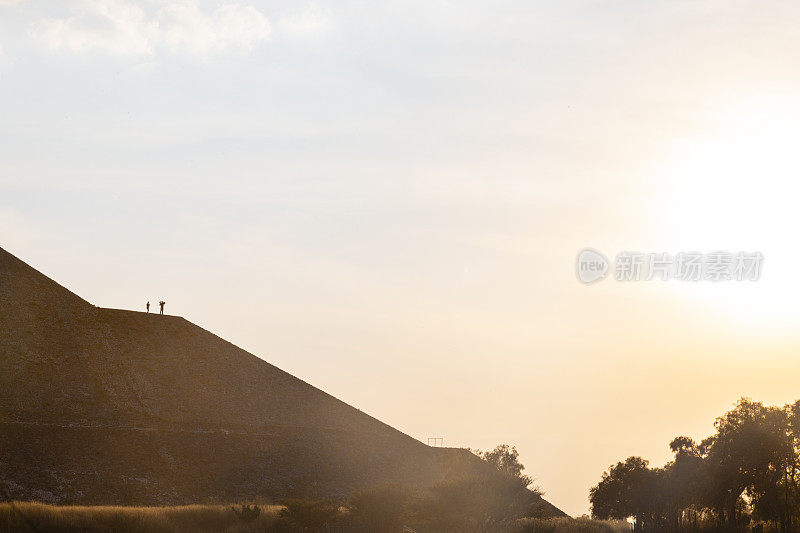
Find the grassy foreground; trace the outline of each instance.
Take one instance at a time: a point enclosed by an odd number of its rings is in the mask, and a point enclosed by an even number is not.
[[[339,517],[338,524],[332,528],[319,523],[326,519],[320,516],[317,524],[299,524],[287,515],[287,507],[275,505],[261,505],[257,516],[243,516],[239,505],[234,510],[228,505],[194,505],[167,507],[85,506],[57,506],[32,502],[0,503],[0,532],[35,532],[130,533],[134,532],[161,533],[187,532],[198,533],[212,532],[241,533],[295,532],[300,531],[314,532],[347,531],[362,533],[395,533],[401,530],[439,533],[457,531],[525,533],[629,533],[630,527],[626,522],[565,518],[543,519],[531,518],[519,519],[505,526],[482,524],[474,524],[467,529],[444,526],[435,527],[427,526],[411,530],[381,520],[370,525],[350,523],[341,520],[343,516],[342,510],[331,510]],[[288,510],[302,511],[308,519],[321,511],[295,502]]]
[[[280,506],[259,506],[261,511],[258,517],[246,520],[237,515],[230,506],[214,505],[195,505],[168,507],[81,506],[58,506],[28,502],[0,503],[0,532],[20,531],[65,532],[116,532],[120,533],[137,532],[169,533],[176,532],[216,532],[239,533],[274,531],[281,531]]]
[[[558,518],[548,519],[526,518],[517,521],[512,533],[630,533],[631,527],[627,522],[621,521],[610,521],[594,520],[587,518]]]

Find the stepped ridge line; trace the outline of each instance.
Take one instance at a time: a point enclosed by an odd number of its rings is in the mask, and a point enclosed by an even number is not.
[[[392,482],[424,488],[449,476],[464,475],[486,466],[466,449],[430,447],[181,317],[96,307],[0,247],[0,392],[0,477],[13,498],[63,504],[169,505],[207,502],[268,501],[287,496],[342,498],[356,490]]]

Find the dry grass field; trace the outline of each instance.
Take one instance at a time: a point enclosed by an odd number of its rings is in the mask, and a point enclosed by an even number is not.
[[[324,510],[313,505],[288,504],[297,516],[293,519],[286,507],[275,505],[260,505],[258,516],[242,517],[241,506],[219,505],[195,505],[164,507],[86,506],[57,506],[32,502],[0,503],[0,532],[33,532],[134,533],[219,532],[230,533],[309,532],[350,531],[360,533],[395,533],[401,530],[434,533],[460,531],[502,533],[630,533],[630,524],[620,521],[603,521],[584,518],[521,519],[506,525],[473,524],[469,527],[462,526],[446,527],[424,524],[410,528],[387,522],[367,524],[352,522],[352,512],[334,507],[329,511],[334,514],[323,518]]]
[[[259,506],[261,512],[256,518],[244,519],[235,513],[230,506],[216,505],[196,505],[165,507],[83,506],[56,506],[39,503],[23,502],[0,503],[0,531],[5,532],[110,532],[120,533],[139,532],[166,533],[181,532],[215,532],[238,533],[274,531],[281,530],[282,520],[278,517],[281,506]]]
[[[595,520],[587,518],[556,518],[548,519],[527,518],[518,520],[513,529],[513,533],[629,533],[632,529],[631,525],[623,521],[617,521]]]

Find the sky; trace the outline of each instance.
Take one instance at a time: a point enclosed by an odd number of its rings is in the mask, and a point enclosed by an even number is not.
[[[424,442],[436,435],[447,445],[484,449],[512,443],[549,500],[573,516],[588,512],[588,490],[611,464],[633,454],[663,465],[673,436],[706,437],[715,419],[743,396],[778,404],[800,398],[799,331],[800,266],[797,141],[800,136],[800,5],[794,2],[690,1],[307,2],[156,0],[76,0],[72,2],[0,0],[0,245],[98,306],[143,310],[146,301],[166,300],[166,312],[181,315]],[[604,281],[586,286],[575,278],[575,255],[587,246],[604,252],[759,251],[765,256],[760,280],[752,282]]]

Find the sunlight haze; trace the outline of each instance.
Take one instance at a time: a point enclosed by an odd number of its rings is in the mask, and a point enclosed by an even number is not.
[[[634,454],[660,465],[672,456],[666,444],[677,435],[705,438],[717,417],[743,396],[778,404],[795,400],[800,377],[798,199],[800,119],[798,4],[791,2],[380,2],[163,1],[87,0],[68,2],[0,1],[0,245],[95,305],[144,311],[145,302],[166,301],[166,313],[184,317],[421,441],[443,436],[445,445],[489,450],[501,442],[516,445],[523,463],[551,502],[573,516],[589,512],[588,490],[612,463]],[[753,282],[578,282],[575,255],[588,246],[612,259],[618,252],[759,251],[765,255],[761,280]]]

